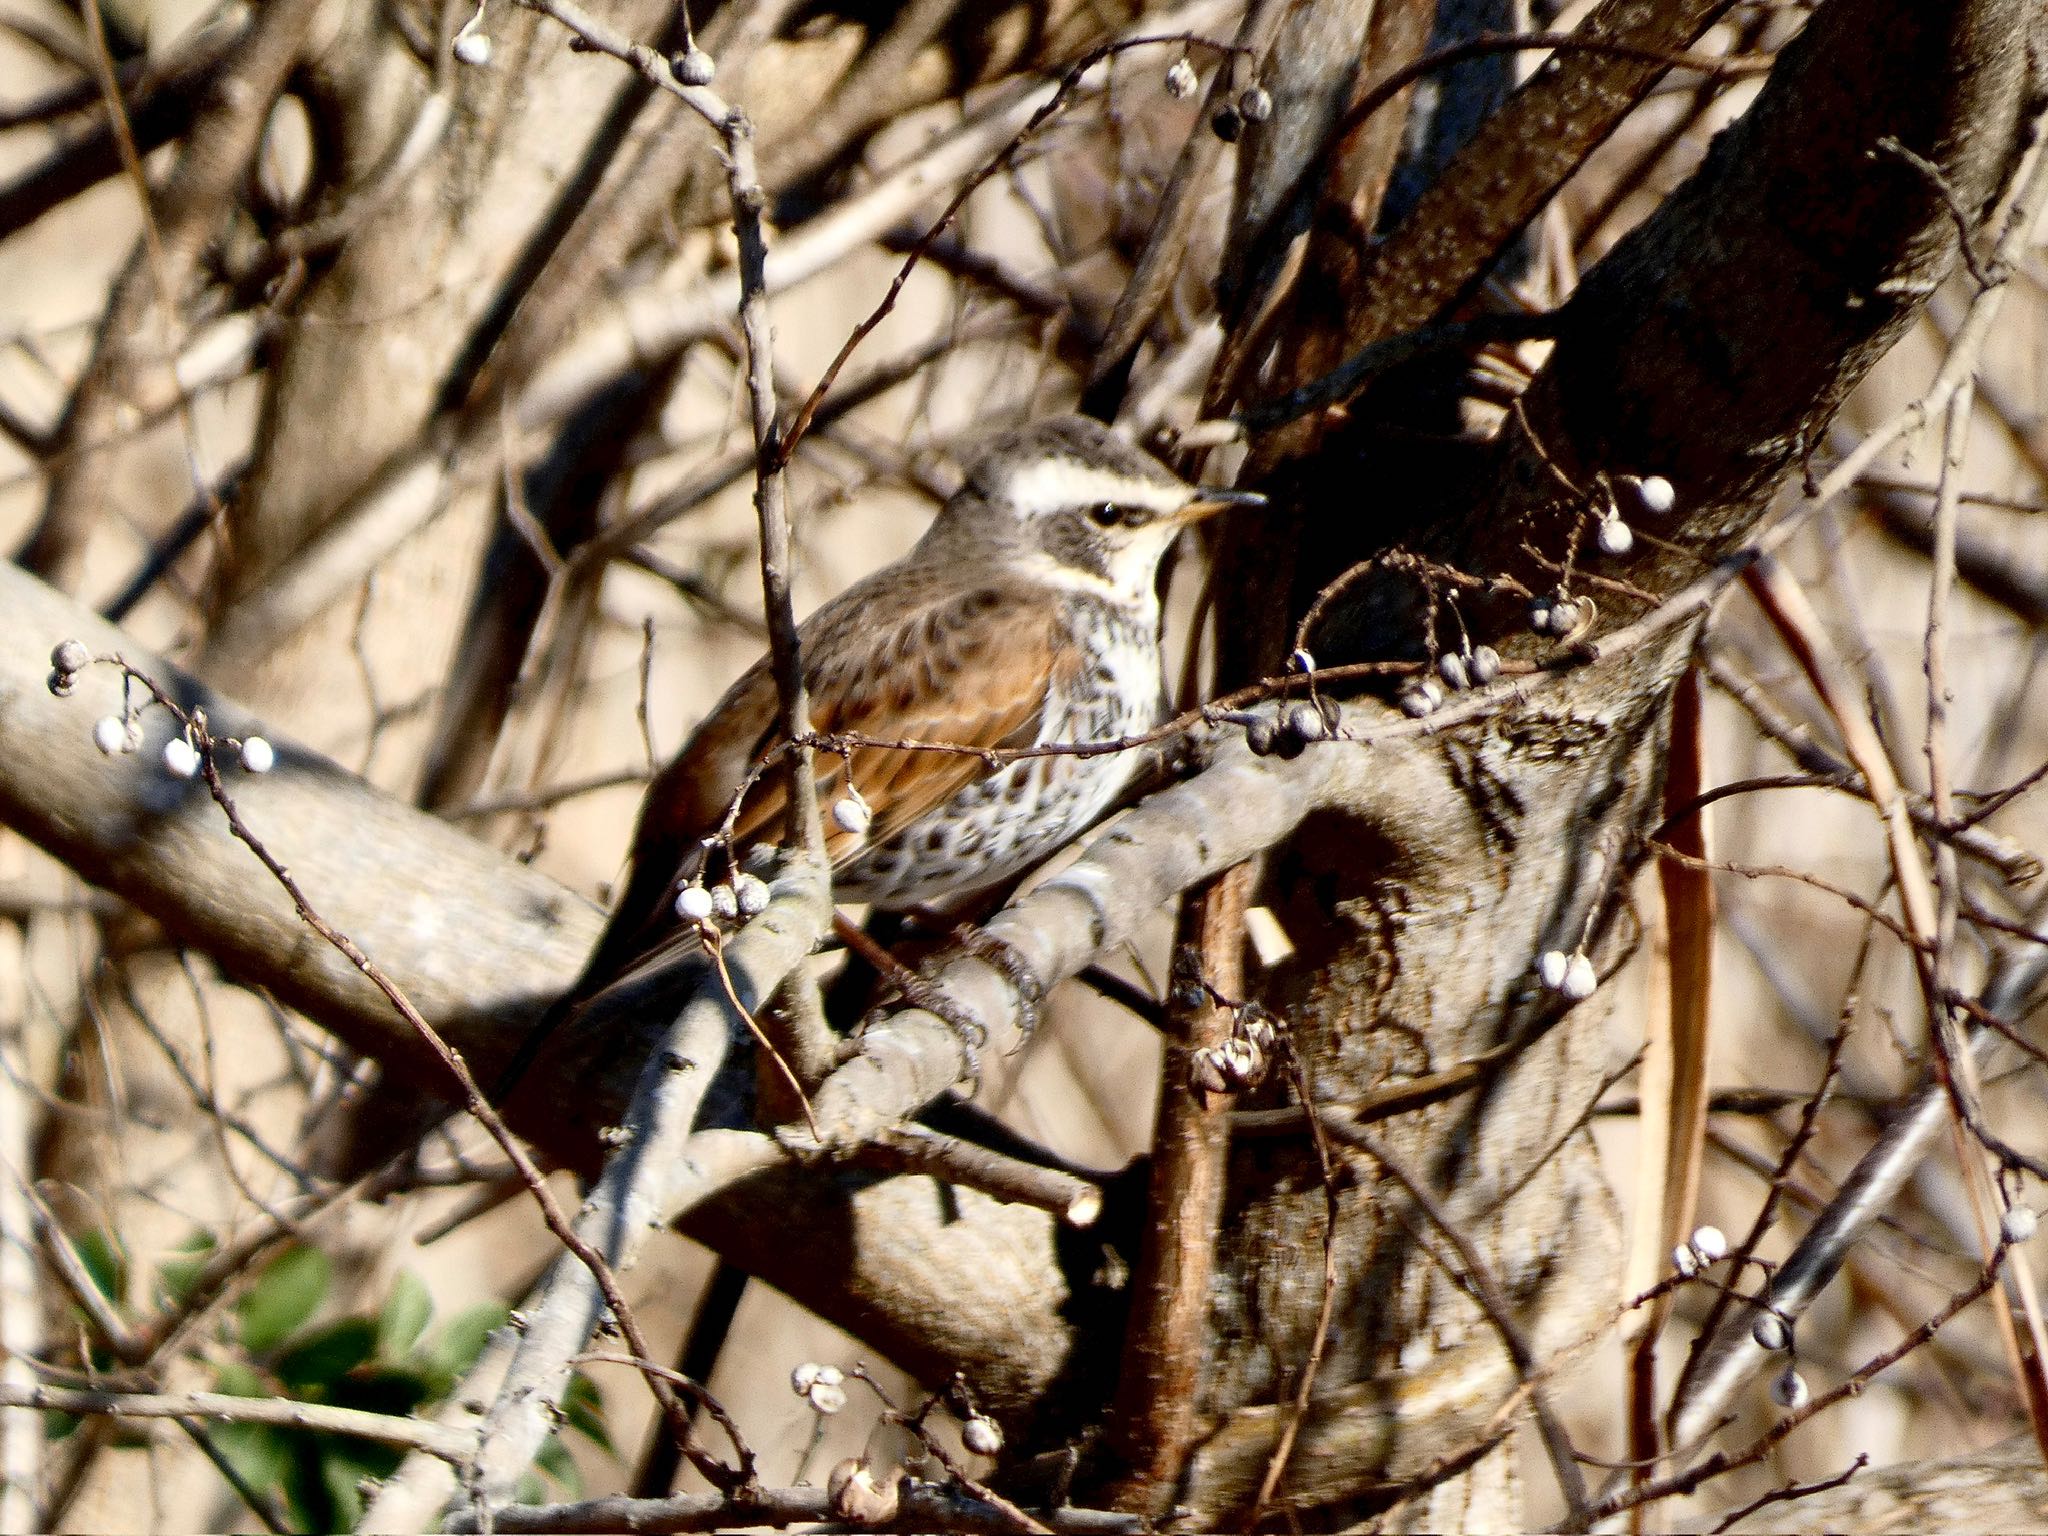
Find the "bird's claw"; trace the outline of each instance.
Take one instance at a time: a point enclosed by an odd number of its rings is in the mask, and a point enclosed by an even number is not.
[[[1016,946],[982,928],[963,924],[954,930],[953,938],[966,952],[997,970],[1010,985],[1017,1000],[1019,1034],[1029,1038],[1038,1027],[1045,990],[1044,985]]]

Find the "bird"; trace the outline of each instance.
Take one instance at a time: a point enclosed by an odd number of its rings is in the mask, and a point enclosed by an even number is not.
[[[910,552],[821,605],[797,630],[812,733],[880,742],[919,741],[969,750],[935,751],[867,744],[814,755],[835,899],[892,911],[946,911],[1032,868],[1111,809],[1140,766],[1131,750],[989,759],[979,753],[1117,741],[1157,725],[1166,710],[1157,573],[1180,531],[1229,507],[1263,504],[1258,493],[1195,485],[1090,417],[1063,414],[992,436],[966,459],[964,481]],[[623,892],[566,1003],[573,1009],[692,946],[696,928],[675,910],[680,891],[717,873],[752,869],[787,836],[787,773],[755,771],[783,741],[778,690],[765,656],[734,683],[644,792]]]

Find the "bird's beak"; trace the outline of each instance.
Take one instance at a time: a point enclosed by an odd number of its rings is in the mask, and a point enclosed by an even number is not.
[[[1191,500],[1183,506],[1177,516],[1177,521],[1183,525],[1193,524],[1233,507],[1259,507],[1268,504],[1268,499],[1264,494],[1253,491],[1204,486],[1197,488]]]

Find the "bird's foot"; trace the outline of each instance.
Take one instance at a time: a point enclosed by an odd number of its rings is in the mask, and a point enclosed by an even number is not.
[[[978,1093],[981,1085],[981,1048],[987,1044],[987,1028],[950,997],[926,968],[913,971],[891,959],[891,970],[885,979],[889,991],[898,999],[943,1021],[958,1038],[963,1060],[962,1082],[966,1085],[969,1098]],[[879,1001],[860,1022],[861,1033],[887,1018],[891,1004]]]
[[[981,928],[962,924],[953,931],[954,941],[969,954],[996,969],[1010,985],[1017,999],[1019,1032],[1026,1038],[1034,1034],[1039,1024],[1045,986],[1015,945]]]

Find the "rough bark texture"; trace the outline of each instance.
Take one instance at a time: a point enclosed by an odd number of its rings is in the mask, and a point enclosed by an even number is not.
[[[2013,2],[1946,8],[1835,0],[1785,52],[1761,98],[1688,184],[1587,276],[1572,302],[1556,354],[1525,402],[1543,450],[1585,485],[1595,470],[1668,473],[1680,492],[1679,553],[1632,559],[1623,575],[1668,593],[1746,533],[1844,397],[1955,261],[1954,224],[1924,177],[1873,147],[1888,134],[1937,163],[1967,210],[1987,207],[2016,149],[2034,8]],[[1541,950],[1574,947],[1590,916],[1603,973],[1633,940],[1615,900],[1657,806],[1668,692],[1686,658],[1682,636],[1592,667],[1566,707],[1503,717],[1447,737],[1401,823],[1320,823],[1270,862],[1266,891],[1301,948],[1261,996],[1289,1025],[1320,1097],[1344,1103],[1377,1084],[1481,1055],[1556,1008],[1531,979]],[[1514,1380],[1498,1335],[1423,1243],[1437,1236],[1368,1157],[1357,1158],[1339,1230],[1341,1289],[1303,1435],[1279,1494],[1317,1523],[1357,1516],[1372,1483],[1395,1483],[1482,1439],[1485,1422]],[[1384,1138],[1435,1185],[1525,1316],[1540,1357],[1615,1302],[1609,1206],[1581,1120],[1600,1084],[1603,1010],[1595,1002],[1570,1014],[1468,1098],[1392,1121]],[[1212,1313],[1215,1352],[1205,1405],[1216,1427],[1181,1496],[1189,1529],[1243,1522],[1307,1353],[1319,1302],[1325,1201],[1306,1145],[1246,1142],[1235,1156]],[[1525,551],[1562,560],[1579,513],[1515,426],[1431,494],[1353,509],[1358,485],[1418,486],[1443,464],[1403,464],[1367,416],[1298,467],[1297,499],[1309,520],[1294,589],[1305,597],[1353,560],[1400,541],[1473,572],[1512,572],[1543,593],[1558,585]],[[1320,661],[1417,652],[1423,629],[1413,576],[1369,582]],[[1508,1451],[1392,1516],[1402,1528],[1517,1524]],[[1504,602],[1476,616],[1493,633],[1520,617]],[[1607,615],[1636,611],[1603,591]]]

